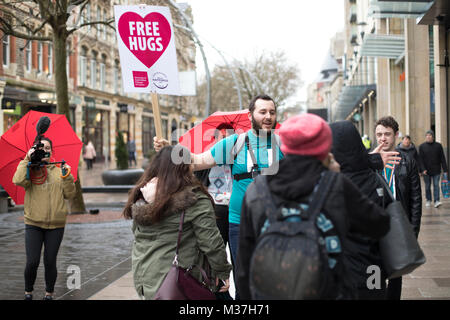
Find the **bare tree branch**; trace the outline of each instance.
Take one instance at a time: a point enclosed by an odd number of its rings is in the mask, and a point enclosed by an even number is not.
[[[96,21],[84,23],[79,26],[68,31],[68,33],[69,35],[76,31],[77,30],[81,29],[83,27],[91,25],[106,25],[110,27],[111,29],[115,30],[115,27],[110,24],[114,22],[114,18],[109,19],[111,20],[105,21]]]

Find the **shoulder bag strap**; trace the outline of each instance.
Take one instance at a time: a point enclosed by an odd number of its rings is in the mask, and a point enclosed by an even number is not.
[[[245,140],[245,142],[249,151],[253,164],[252,172],[253,171],[259,171],[259,167],[258,166],[257,161],[254,154],[253,149],[251,146],[248,135],[246,135]]]
[[[393,194],[389,186],[384,178],[378,173],[376,173],[376,175],[378,179],[382,184],[384,188],[385,189],[392,200],[393,201],[397,200],[395,199]],[[383,196],[384,198],[384,194],[383,192]]]
[[[173,262],[174,265],[178,266],[178,256],[179,248],[181,240],[183,227],[184,219],[185,212],[183,211],[181,214],[179,226],[178,232],[178,236],[176,250],[175,256]]]

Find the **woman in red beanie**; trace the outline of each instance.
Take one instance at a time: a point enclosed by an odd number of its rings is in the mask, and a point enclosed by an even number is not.
[[[252,255],[263,228],[270,222],[266,219],[267,208],[261,198],[262,184],[266,184],[271,194],[274,204],[278,208],[295,204],[308,204],[309,198],[324,172],[329,172],[329,167],[333,159],[329,152],[332,144],[332,135],[329,125],[321,118],[312,114],[302,114],[291,118],[284,122],[279,131],[282,144],[281,149],[285,156],[280,165],[278,173],[272,176],[260,176],[248,188],[245,196],[242,210],[239,249],[237,264],[237,287],[243,299],[249,299],[256,298],[254,285],[250,286]],[[339,173],[332,173],[335,177],[320,212],[330,219],[335,227],[342,247],[342,252],[346,252],[347,242],[347,233],[351,230],[365,236],[375,239],[382,237],[389,229],[389,216],[379,207],[362,194],[349,179]],[[330,267],[338,275],[333,292],[328,292],[326,297],[318,295],[314,299],[353,299],[353,285],[340,253],[336,265]],[[291,283],[276,283],[280,279],[275,276],[281,272],[278,265],[282,265],[284,261],[275,261],[273,265],[273,279],[269,277],[264,279],[264,285],[270,287],[270,291],[265,298],[272,299],[302,299],[276,290],[280,288],[289,288],[297,286],[293,278]],[[258,291],[258,298],[264,296]]]

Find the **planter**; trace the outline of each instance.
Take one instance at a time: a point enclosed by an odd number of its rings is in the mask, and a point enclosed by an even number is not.
[[[102,180],[104,185],[134,185],[139,180],[142,175],[144,171],[143,169],[128,169],[126,170],[109,170],[103,171],[102,176]]]

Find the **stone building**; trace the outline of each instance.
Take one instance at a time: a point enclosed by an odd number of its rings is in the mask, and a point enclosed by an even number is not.
[[[126,140],[129,136],[135,139],[138,159],[142,159],[152,148],[152,143],[155,131],[150,94],[124,93],[122,87],[121,71],[115,31],[103,24],[82,27],[70,37],[67,46],[68,57],[67,63],[70,103],[70,121],[77,134],[85,144],[91,139],[95,147],[100,161],[115,161],[114,155],[117,132],[122,132]],[[5,36],[0,51],[0,57],[3,62],[0,66],[0,92],[5,109],[0,113],[1,121],[0,133],[4,132],[29,110],[35,110],[45,112],[56,112],[56,101],[52,66],[53,58],[52,43],[22,40],[11,36]],[[179,137],[171,137],[171,133],[177,129],[189,129],[202,113],[198,108],[196,96],[179,96],[159,95],[163,132],[165,138],[175,140]],[[107,20],[114,17],[113,5],[134,5],[142,3],[169,6],[168,2],[163,0],[143,1],[127,1],[91,0],[80,14],[80,6],[72,11],[69,23],[84,23]],[[175,39],[179,71],[195,71],[195,59],[196,51],[195,44],[186,32],[174,27]],[[185,25],[177,10],[170,7],[174,25]],[[17,14],[28,16],[38,8],[28,7]],[[46,26],[41,32],[46,35],[51,35],[51,28]],[[182,9],[192,17],[190,8],[183,3]]]

